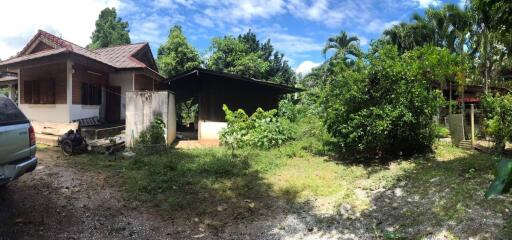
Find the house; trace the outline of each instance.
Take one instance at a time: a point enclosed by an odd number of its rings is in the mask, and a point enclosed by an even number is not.
[[[43,122],[68,123],[82,119],[95,118],[109,122],[122,122],[125,118],[125,92],[135,90],[151,90],[166,89],[165,79],[159,74],[148,43],[139,43],[123,45],[93,50],[89,50],[47,32],[40,30],[36,34],[16,56],[0,62],[0,72],[5,72],[0,78],[0,85],[9,85],[9,91],[22,110],[30,120]]]
[[[192,129],[177,134],[187,134],[187,136],[192,136],[190,140],[196,140],[204,144],[211,145],[219,144],[219,131],[227,126],[225,119],[225,114],[221,107],[225,104],[232,110],[243,109],[248,114],[254,113],[256,109],[260,107],[265,110],[277,109],[279,101],[282,95],[303,91],[302,89],[261,80],[250,78],[228,73],[197,68],[183,73],[168,79],[169,83],[169,89],[175,93],[175,100],[176,104],[191,100],[198,105],[197,120],[197,129]]]

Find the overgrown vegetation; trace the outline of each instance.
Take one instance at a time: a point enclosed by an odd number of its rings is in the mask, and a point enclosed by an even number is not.
[[[498,158],[483,153],[469,152],[435,142],[435,138],[446,137],[449,132],[435,123],[434,118],[445,103],[438,89],[450,86],[449,109],[459,107],[464,115],[465,105],[453,98],[451,89],[455,84],[459,99],[464,100],[465,85],[480,83],[488,94],[493,86],[512,86],[505,76],[512,70],[510,23],[510,3],[505,0],[473,0],[465,10],[453,4],[426,9],[425,14],[414,14],[411,21],[398,24],[384,31],[382,37],[373,41],[367,52],[360,48],[358,38],[343,31],[327,40],[323,53],[327,60],[298,81],[283,54],[274,49],[269,39],[262,43],[252,31],[234,37],[229,35],[212,39],[209,57],[201,63],[196,50],[188,43],[179,26],[172,29],[168,40],[159,50],[159,67],[170,75],[199,66],[305,88],[307,92],[285,97],[277,110],[265,111],[259,109],[249,117],[243,110],[231,111],[224,105],[228,127],[220,134],[224,147],[198,150],[176,150],[158,154],[138,155],[129,161],[108,163],[110,167],[120,172],[128,197],[176,211],[182,208],[202,214],[218,215],[222,212],[237,217],[254,216],[255,209],[271,209],[272,202],[281,200],[307,205],[309,200],[338,209],[345,204],[356,211],[345,219],[367,220],[379,216],[378,221],[390,221],[392,232],[378,231],[377,236],[422,238],[429,234],[423,230],[472,221],[477,218],[501,219],[501,214],[510,210],[510,201],[499,199],[484,201],[483,191],[492,179],[494,166],[499,165],[496,183],[491,186],[487,196],[495,195],[510,184],[511,165],[508,159],[498,164]],[[486,116],[486,132],[494,138],[498,154],[503,151],[506,141],[512,140],[512,97],[487,95],[483,100]],[[141,137],[141,142],[152,144],[160,142],[161,125],[154,123]],[[96,167],[98,159],[89,159],[76,162],[84,166]],[[192,106],[183,117],[193,122]],[[394,161],[376,163],[375,158]]]
[[[150,124],[147,128],[141,131],[138,138],[135,142],[136,146],[144,147],[146,146],[157,145],[161,145],[166,143],[165,132],[165,128],[166,126],[162,118],[156,117]]]
[[[339,64],[334,70],[333,75],[328,78],[329,84],[325,88],[322,101],[326,111],[325,125],[328,131],[333,136],[336,150],[341,154],[351,156],[355,155],[360,156],[367,160],[374,157],[388,157],[428,152],[435,138],[435,133],[434,117],[443,101],[439,92],[430,88],[432,81],[427,74],[429,69],[425,69],[425,57],[422,49],[402,55],[392,46],[384,46],[374,54],[367,57],[368,64],[359,61],[355,66],[347,68],[344,64]],[[432,52],[442,52],[442,49],[428,48]]]
[[[485,132],[489,135],[493,137],[495,149],[498,153],[502,153],[505,148],[506,141],[512,141],[512,95],[508,94],[509,95],[499,96],[500,95],[494,96],[488,95],[483,98],[483,105],[486,113],[485,120]]]
[[[220,139],[222,144],[233,150],[251,147],[262,149],[268,149],[277,147],[292,139],[293,128],[286,119],[277,117],[277,110],[273,110],[265,111],[259,108],[250,116],[247,115],[244,110],[240,109],[232,111],[224,104],[223,109],[226,115],[227,127],[220,134]]]

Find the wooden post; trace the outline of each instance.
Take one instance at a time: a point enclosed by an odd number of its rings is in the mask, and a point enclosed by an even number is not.
[[[470,114],[471,128],[471,140],[473,145],[474,145],[476,140],[475,139],[475,126],[474,115],[475,113],[474,108],[474,104],[471,104],[470,107],[470,112],[471,116]]]
[[[449,83],[449,113],[451,116],[452,112],[452,86],[450,81]]]

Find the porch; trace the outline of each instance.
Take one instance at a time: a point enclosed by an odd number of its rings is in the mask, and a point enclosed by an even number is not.
[[[5,71],[6,72],[0,72],[0,94],[2,94],[17,103],[18,101],[18,79],[17,74],[18,73]]]

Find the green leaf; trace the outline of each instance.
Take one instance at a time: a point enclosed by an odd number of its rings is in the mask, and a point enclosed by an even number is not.
[[[485,194],[485,196],[487,199],[501,194],[509,190],[512,182],[511,176],[512,170],[512,160],[504,159],[499,162],[496,177],[494,181],[489,187]]]

